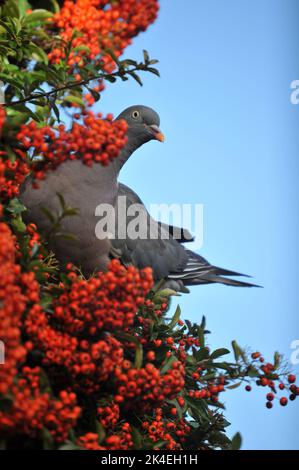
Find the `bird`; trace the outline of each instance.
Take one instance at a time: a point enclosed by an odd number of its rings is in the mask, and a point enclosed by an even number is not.
[[[160,118],[157,112],[145,105],[133,105],[124,110],[116,119],[123,119],[128,123],[127,140],[118,157],[107,166],[97,163],[89,167],[79,160],[68,160],[59,165],[55,170],[47,172],[45,179],[40,182],[38,188],[32,188],[33,176],[27,177],[20,190],[20,200],[26,208],[24,219],[26,223],[35,223],[41,233],[49,233],[52,222],[49,213],[58,218],[61,211],[61,195],[66,206],[76,209],[76,213],[61,220],[60,235],[48,239],[49,248],[53,251],[62,268],[69,262],[77,266],[86,277],[107,270],[111,259],[118,258],[124,266],[133,265],[140,269],[151,266],[155,282],[163,281],[166,286],[177,292],[189,292],[188,286],[219,283],[232,286],[253,287],[252,283],[231,279],[231,276],[248,276],[212,265],[205,258],[186,248],[185,244],[193,240],[188,230],[163,223],[152,218],[140,198],[132,189],[118,181],[119,174],[123,166],[133,153],[145,143],[154,140],[164,142],[164,136],[160,128]],[[144,238],[128,236],[127,229],[134,218],[128,209],[137,204],[143,218],[146,235]],[[114,218],[110,215],[107,219],[107,225],[115,229],[99,237],[96,229],[98,221],[95,215],[99,206],[114,208]],[[125,216],[119,217],[119,201],[125,201]],[[72,234],[72,238],[60,236],[63,234]],[[125,233],[120,236],[119,231]]]

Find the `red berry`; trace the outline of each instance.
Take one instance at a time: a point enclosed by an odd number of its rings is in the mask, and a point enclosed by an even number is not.
[[[269,401],[267,403],[266,401],[266,406],[269,410],[270,409],[273,407],[273,403]]]
[[[249,392],[253,389],[252,388],[250,385],[246,385],[245,390]]]
[[[280,405],[282,406],[286,406],[288,401],[286,397],[282,397],[280,400]]]
[[[146,355],[146,358],[150,361],[154,361],[155,359],[155,352],[153,351],[148,351]]]
[[[296,379],[296,376],[294,374],[290,374],[288,377],[288,382],[291,383],[295,383]]]
[[[292,386],[291,384],[289,388],[290,390],[293,394],[296,394],[297,390],[297,388],[295,384],[292,384]]]

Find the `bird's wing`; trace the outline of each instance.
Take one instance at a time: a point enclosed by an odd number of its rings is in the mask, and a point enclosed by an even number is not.
[[[192,240],[190,233],[186,230],[155,221],[149,214],[138,195],[127,186],[119,183],[118,197],[125,197],[126,217],[118,220],[118,214],[116,210],[116,235],[120,226],[125,226],[127,230],[136,216],[134,210],[130,216],[127,211],[132,205],[137,204],[138,212],[142,214],[138,224],[145,228],[144,239],[134,238],[126,230],[124,238],[118,237],[111,240],[111,256],[118,256],[125,265],[133,264],[139,268],[150,266],[153,270],[155,280],[168,279],[169,283],[176,290],[186,291],[185,286],[189,286],[202,284],[219,283],[235,286],[250,287],[255,285],[250,283],[227,278],[222,276],[244,276],[243,274],[212,265],[203,257],[185,248],[181,243]],[[153,239],[153,235],[158,235],[157,239]],[[176,238],[172,238],[175,232]]]
[[[116,231],[115,238],[110,240],[112,248],[112,256],[119,256],[121,260],[124,264],[132,264],[140,268],[152,266],[155,280],[159,280],[165,278],[172,272],[177,273],[183,270],[188,260],[188,256],[183,246],[176,240],[172,238],[171,233],[172,227],[156,222],[149,214],[141,200],[135,192],[123,184],[119,184],[118,199],[119,204],[116,208]],[[143,238],[134,238],[134,233],[128,233],[131,228],[134,232],[135,223],[137,223],[136,214],[139,221],[138,229],[142,225],[143,231]],[[125,226],[126,230],[123,237],[120,235],[119,228]],[[124,219],[124,211],[119,209],[120,207],[125,208],[126,215]],[[134,210],[128,215],[128,207]],[[124,198],[121,203],[119,198],[123,198]]]

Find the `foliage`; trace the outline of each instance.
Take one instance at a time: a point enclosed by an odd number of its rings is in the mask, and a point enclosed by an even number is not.
[[[51,253],[47,251],[47,239],[41,238],[34,224],[25,224],[21,216],[25,209],[17,198],[20,185],[31,171],[37,182],[68,158],[81,158],[85,164],[107,164],[118,155],[125,142],[126,124],[113,122],[111,116],[94,115],[89,106],[100,99],[106,81],[134,79],[140,84],[139,71],[160,75],[145,50],[142,62],[120,58],[126,46],[157,17],[158,5],[156,0],[109,0],[46,1],[8,0],[1,3],[0,35],[0,77],[5,87],[5,103],[0,108],[1,149],[0,154],[0,264],[0,338],[5,344],[5,364],[0,366],[0,438],[6,448],[81,449],[238,449],[242,443],[239,433],[229,440],[226,429],[229,424],[223,415],[222,393],[243,384],[251,391],[250,381],[267,388],[267,407],[271,408],[278,392],[285,390],[294,401],[299,390],[280,355],[276,352],[272,363],[266,363],[259,352],[247,353],[235,342],[231,343],[235,360],[225,361],[228,350],[223,348],[212,351],[206,344],[208,333],[204,317],[200,325],[181,320],[179,307],[171,314],[171,290],[153,284],[150,269],[123,268],[118,261],[113,261],[108,272],[97,274],[85,280],[76,267],[69,265],[64,273]],[[61,219],[75,214],[60,194],[61,212],[56,219],[48,212],[53,228],[47,235],[72,236],[60,231]],[[68,129],[59,119],[67,114],[71,123]],[[279,401],[283,407],[288,401],[284,395]]]

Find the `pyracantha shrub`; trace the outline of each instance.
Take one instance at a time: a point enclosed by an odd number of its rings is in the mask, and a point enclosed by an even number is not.
[[[48,252],[47,238],[42,238],[34,224],[25,225],[22,216],[25,209],[18,199],[19,189],[28,174],[32,174],[36,182],[65,161],[79,159],[86,165],[111,164],[125,144],[127,125],[122,121],[113,121],[110,114],[105,117],[86,108],[99,99],[107,81],[134,79],[141,84],[138,73],[143,70],[159,75],[147,53],[143,52],[143,62],[120,58],[125,48],[138,33],[145,30],[156,18],[159,6],[157,0],[111,0],[43,1],[44,9],[34,0],[5,0],[0,4],[0,79],[4,84],[5,101],[0,108],[0,416],[0,441],[7,449],[78,449],[98,450],[133,449],[235,449],[240,447],[240,434],[231,439],[226,434],[228,423],[223,415],[222,394],[242,384],[248,392],[254,385],[265,388],[266,407],[270,409],[277,402],[283,407],[299,395],[296,379],[277,352],[270,363],[258,352],[248,353],[233,342],[234,359],[227,361],[222,357],[230,352],[223,348],[212,351],[206,344],[207,332],[204,318],[200,325],[181,320],[179,307],[171,314],[171,290],[154,285],[150,268],[139,270],[132,266],[124,268],[118,260],[112,261],[108,271],[85,279],[76,267],[68,264],[62,272],[53,254]],[[64,207],[63,216],[71,216],[75,211]]]
[[[50,26],[56,28],[60,34],[61,40],[49,53],[50,62],[58,63],[62,60],[66,60],[69,67],[77,70],[80,75],[80,68],[91,60],[99,63],[108,73],[115,69],[115,62],[107,52],[111,49],[118,58],[131,41],[140,31],[145,31],[150,24],[156,19],[159,6],[157,0],[120,0],[112,3],[107,0],[76,0],[74,1],[65,1],[62,8],[50,19]],[[70,46],[72,50],[68,53]]]

